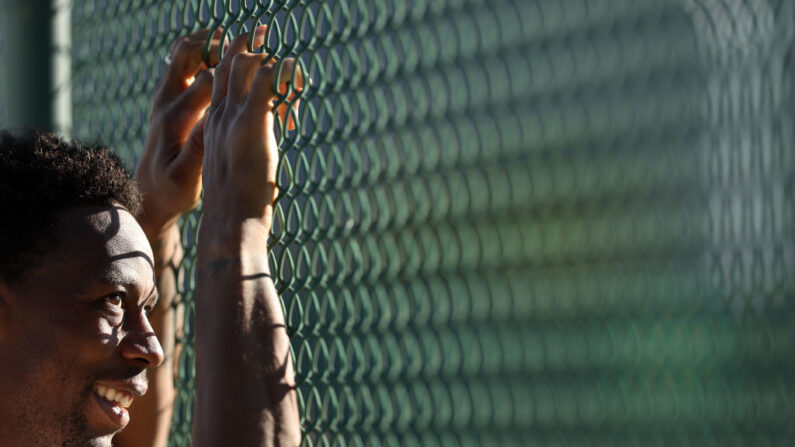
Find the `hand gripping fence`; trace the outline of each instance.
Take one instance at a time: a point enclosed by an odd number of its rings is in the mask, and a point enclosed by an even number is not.
[[[220,26],[229,37],[268,24],[266,53],[297,59],[314,82],[302,93],[296,131],[280,132],[279,195],[269,247],[272,270],[286,312],[297,376],[305,446],[792,445],[795,415],[795,243],[793,114],[795,3],[784,0],[461,0],[237,1],[74,0],[72,7],[72,107],[74,136],[111,144],[132,167],[143,144],[151,94],[164,68],[163,57],[176,37],[198,29]],[[180,221],[187,256],[179,268],[180,305],[185,321],[171,445],[189,446],[194,374],[192,342],[196,236],[202,208]]]

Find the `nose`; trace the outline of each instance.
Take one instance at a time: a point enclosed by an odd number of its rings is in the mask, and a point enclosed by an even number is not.
[[[120,343],[121,353],[123,358],[140,363],[143,368],[151,368],[159,366],[164,361],[164,354],[155,332],[144,312],[140,312],[137,317],[128,319],[128,331],[124,338]]]

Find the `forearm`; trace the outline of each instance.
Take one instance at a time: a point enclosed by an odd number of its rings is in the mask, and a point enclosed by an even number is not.
[[[166,445],[170,426],[175,395],[174,380],[175,345],[177,325],[177,316],[173,304],[177,294],[177,270],[183,254],[179,233],[176,224],[170,224],[164,229],[148,228],[144,222],[143,226],[153,248],[156,280],[160,298],[150,317],[150,322],[162,346],[164,354],[164,361],[159,367],[148,370],[149,385],[147,393],[142,397],[136,399],[130,409],[131,419],[129,426],[114,438],[114,445],[123,447],[128,446],[147,446],[158,447]]]
[[[210,220],[206,209],[198,249],[198,265],[195,336],[197,363],[195,417],[193,427],[194,446],[211,445],[298,445],[301,440],[292,366],[284,316],[269,270],[266,246],[269,228],[258,219],[219,219],[217,215]]]

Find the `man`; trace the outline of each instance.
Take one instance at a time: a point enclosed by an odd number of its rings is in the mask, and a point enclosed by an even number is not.
[[[193,446],[298,445],[300,431],[284,317],[269,272],[265,243],[271,226],[277,159],[273,109],[275,65],[247,50],[247,33],[232,40],[213,72],[202,65],[207,30],[180,39],[173,48],[168,69],[155,94],[145,149],[136,172],[137,189],[124,172],[120,162],[105,149],[84,147],[35,132],[19,138],[3,133],[0,143],[0,341],[0,446],[165,445],[173,400],[174,279],[172,268],[182,255],[176,223],[178,216],[194,207],[204,189],[203,215],[198,247],[195,313],[196,389],[192,435]],[[283,61],[279,88],[299,91],[303,87],[300,75],[293,76],[293,61]],[[252,38],[256,47],[264,43],[265,29],[259,27]]]

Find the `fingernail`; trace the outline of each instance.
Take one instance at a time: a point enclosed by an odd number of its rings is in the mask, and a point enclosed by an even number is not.
[[[256,28],[255,33],[256,36],[262,36],[266,33],[267,27],[266,25],[261,25]]]

